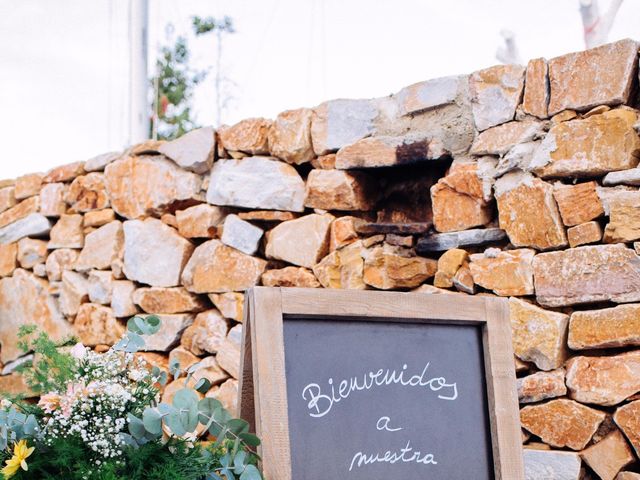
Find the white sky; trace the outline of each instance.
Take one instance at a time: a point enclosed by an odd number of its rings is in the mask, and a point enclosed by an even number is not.
[[[445,75],[467,73],[497,63],[495,56],[502,27],[515,31],[522,59],[544,56],[551,57],[583,48],[582,30],[577,0],[150,0],[150,54],[152,66],[157,46],[165,40],[165,24],[173,22],[177,33],[187,32],[191,15],[232,16],[237,32],[227,38],[224,50],[225,75],[235,83],[232,102],[223,119],[227,124],[251,116],[273,117],[281,110],[303,106],[313,106],[326,99],[386,96],[413,82]],[[128,29],[127,16],[129,0],[0,0],[0,178],[8,178],[122,148],[127,141]],[[640,38],[640,0],[625,0],[609,39]],[[200,124],[212,124],[214,119],[213,75],[197,90],[193,104]],[[190,39],[195,67],[204,68],[213,64],[215,48],[213,36]],[[602,10],[608,5],[608,0],[600,0]]]

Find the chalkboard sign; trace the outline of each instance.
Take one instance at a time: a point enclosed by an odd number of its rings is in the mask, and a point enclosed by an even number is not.
[[[464,480],[523,479],[520,433],[508,311],[503,300],[487,297],[481,298],[389,292],[361,292],[312,289],[270,289],[258,287],[247,294],[240,402],[241,416],[252,423],[263,439],[262,458],[266,477],[271,480],[342,479],[365,480]]]

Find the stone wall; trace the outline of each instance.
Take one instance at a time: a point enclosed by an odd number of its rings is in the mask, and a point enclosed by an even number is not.
[[[620,470],[639,470],[640,436],[640,341],[640,180],[640,142],[637,104],[638,43],[626,40],[591,50],[518,66],[497,66],[462,76],[442,78],[411,85],[391,96],[368,100],[333,100],[314,107],[285,111],[272,120],[256,117],[217,130],[202,127],[172,142],[149,142],[48,171],[0,182],[0,391],[23,391],[22,379],[11,371],[23,360],[15,342],[19,325],[35,322],[57,338],[73,333],[85,344],[103,351],[120,337],[127,318],[137,313],[160,313],[163,329],[148,342],[147,360],[164,368],[173,357],[186,366],[205,359],[196,376],[207,376],[216,387],[209,393],[235,409],[244,290],[256,285],[411,291],[415,294],[494,295],[509,297],[528,479],[614,478]],[[631,472],[618,479],[640,478]]]

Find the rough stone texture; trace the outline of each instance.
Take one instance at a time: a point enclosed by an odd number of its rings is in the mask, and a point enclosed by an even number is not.
[[[338,170],[312,170],[309,174],[306,185],[305,206],[311,208],[348,211],[359,210],[370,210],[374,208],[379,194],[378,182],[368,174],[361,172],[350,172]]]
[[[0,362],[6,363],[19,357],[24,353],[17,346],[18,331],[22,325],[30,325],[34,324],[47,333],[55,340],[61,340],[71,334],[70,326],[61,315],[53,298],[48,292],[48,283],[40,279],[23,269],[16,269],[12,277],[0,279],[0,331]]]
[[[202,204],[176,211],[176,220],[179,233],[186,238],[213,238],[216,234],[216,227],[221,224],[228,212],[227,209],[206,204]]]
[[[599,217],[604,214],[602,203],[596,191],[597,183],[593,181],[572,185],[568,185],[557,183],[554,187],[553,194],[556,201],[563,221],[566,226],[573,226],[584,223]]]
[[[167,352],[174,346],[179,343],[182,332],[194,322],[194,315],[190,314],[160,314],[159,317],[161,321],[161,327],[159,331],[152,335],[145,336],[145,351],[158,351]],[[145,315],[140,316],[145,317]]]
[[[264,155],[269,153],[268,134],[273,122],[270,120],[262,118],[250,118],[241,121],[229,127],[227,126],[221,127],[217,132],[220,144],[228,151],[237,151],[246,153],[252,155]]]
[[[225,409],[233,416],[237,416],[238,408],[237,409],[238,386],[238,381],[234,379],[229,379],[218,388],[214,388],[209,391],[206,396],[219,400]]]
[[[269,132],[269,146],[272,155],[292,164],[300,164],[308,162],[315,157],[312,144],[311,133],[311,122],[313,111],[308,108],[300,108],[302,109],[290,110],[280,113],[276,118]]]
[[[640,480],[640,474],[631,472],[620,472],[615,478],[615,480]]]
[[[524,84],[524,67],[516,65],[499,65],[475,72],[470,76],[469,83],[475,127],[480,131],[513,120],[517,107],[521,100]]]
[[[0,228],[5,227],[34,213],[39,211],[40,205],[40,200],[39,196],[34,196],[22,201],[16,205],[1,213],[0,216]]]
[[[635,458],[631,450],[623,436],[619,430],[615,430],[599,442],[582,451],[580,455],[586,464],[603,480],[613,480],[622,468],[634,462]]]
[[[577,311],[572,313],[569,327],[568,346],[574,350],[635,346],[640,346],[640,304],[629,304],[599,310]]]
[[[17,201],[14,193],[15,189],[12,185],[8,187],[0,188],[0,213],[1,213],[12,207],[16,205]]]
[[[546,443],[552,446],[561,448],[567,447],[573,450],[582,450],[589,442],[606,416],[605,413],[588,407],[569,399],[558,399],[539,405],[527,406],[521,409],[520,415],[522,426],[531,433],[539,437]]]
[[[262,275],[261,280],[263,286],[272,287],[288,287],[311,288],[316,288],[321,286],[321,285],[312,272],[308,269],[301,267],[295,267],[291,266],[280,269],[268,270]]]
[[[86,172],[103,171],[105,167],[120,157],[120,152],[109,152],[102,154],[98,155],[86,161],[84,165],[84,169]]]
[[[17,254],[18,248],[17,243],[10,243],[8,244],[0,244],[0,277],[10,276],[13,272],[17,266]]]
[[[548,71],[548,66],[547,61],[543,58],[537,58],[529,61],[527,66],[525,78],[525,87],[522,106],[524,112],[539,118],[548,118],[548,107],[550,94],[550,90],[547,79]]]
[[[364,270],[364,258],[363,260],[364,249],[362,241],[357,241],[341,249],[334,251],[322,259],[318,264],[313,267],[313,272],[324,288],[353,289],[365,289],[366,285],[363,280]]]
[[[83,173],[84,173],[84,162],[74,162],[51,169],[41,180],[45,183],[65,182],[72,180]]]
[[[597,221],[592,221],[571,227],[567,231],[567,236],[570,246],[573,248],[578,246],[596,243],[602,240],[603,232],[602,228]]]
[[[106,269],[111,267],[112,263],[122,257],[124,245],[124,235],[121,221],[113,221],[88,234],[85,238],[84,246],[73,268],[79,271],[87,271],[91,269]]]
[[[538,372],[518,379],[517,383],[519,402],[523,404],[526,403],[535,403],[546,399],[564,396],[567,392],[566,386],[564,381],[565,375],[564,369],[558,369],[548,372]]]
[[[47,255],[47,242],[42,240],[37,240],[29,238],[23,238],[18,243],[17,259],[20,266],[25,269],[33,269],[37,264],[41,264],[45,262]]]
[[[198,314],[195,318],[194,322],[183,333],[181,339],[181,345],[196,355],[203,355],[207,353],[216,353],[224,341],[226,337],[229,327],[227,322],[216,309],[211,309]]]
[[[640,400],[636,400],[618,408],[613,416],[613,419],[617,425],[623,432],[633,447],[637,455],[640,455]]]
[[[305,188],[304,181],[292,166],[268,157],[248,157],[241,160],[218,160],[212,169],[207,196],[207,202],[216,205],[225,205],[249,208],[284,210],[299,212],[304,211],[304,202]]]
[[[227,293],[211,294],[207,295],[211,301],[225,318],[234,320],[239,322],[243,321],[244,294],[236,292],[225,292]]]
[[[242,340],[242,325],[237,325],[230,329],[225,339],[218,347],[216,358],[219,366],[229,373],[234,379],[239,379],[240,355],[240,351]]]
[[[156,287],[170,287],[179,285],[182,271],[192,253],[194,248],[192,244],[180,236],[176,231],[159,220],[152,218],[142,220],[125,221],[123,225],[124,235],[124,273],[128,279]]]
[[[246,221],[241,219],[236,214],[230,214],[225,219],[222,234],[220,238],[221,242],[228,246],[232,247],[246,254],[251,255],[255,254],[258,250],[264,232],[262,229]]]
[[[470,269],[475,283],[501,296],[520,295],[529,295],[534,293],[532,263],[535,254],[534,250],[526,249],[503,251],[495,249],[488,249],[482,254],[474,254],[470,256]]]
[[[640,239],[640,192],[636,191],[630,191],[628,192],[621,192],[611,197],[608,204],[609,216],[609,222],[605,227],[603,240],[605,243],[630,242]]]
[[[364,282],[372,287],[385,290],[408,288],[414,288],[435,275],[437,268],[437,261],[430,259],[413,256],[409,253],[399,248],[389,246],[376,247],[367,253],[364,264]]]
[[[581,467],[582,463],[579,455],[575,453],[556,451],[548,451],[529,449],[525,449],[523,453],[525,472],[525,480],[580,480],[582,471]]]
[[[437,78],[417,83],[406,87],[396,94],[396,100],[398,103],[398,113],[401,115],[407,115],[416,114],[441,106],[454,103],[459,93],[463,88],[469,77],[464,75]]]
[[[215,145],[215,137],[213,127],[204,127],[198,129],[192,130],[181,137],[172,141],[162,144],[158,149],[159,153],[163,154],[184,169],[197,173],[205,173],[211,168],[214,159]]]
[[[557,312],[548,311],[516,298],[511,298],[509,302],[514,352],[518,358],[526,362],[533,362],[539,369],[547,371],[561,367],[568,355],[566,347],[567,329],[570,316]]]
[[[83,247],[85,242],[83,227],[83,219],[82,215],[76,214],[65,215],[61,216],[52,228],[50,232],[50,239],[48,243],[48,248],[51,249],[65,248],[78,249]]]
[[[634,41],[627,39],[588,50],[569,54],[549,60],[549,79],[551,92],[549,107],[549,114],[553,115],[567,109],[586,110],[599,105],[614,105],[628,102],[635,72],[637,71],[637,60],[638,44]]]
[[[541,305],[553,307],[582,304],[604,301],[612,301],[618,303],[640,301],[640,260],[633,250],[621,245],[600,245],[580,247],[564,251],[538,254],[534,259],[533,267],[537,300]]]
[[[332,251],[341,248],[358,240],[357,225],[364,223],[364,220],[351,216],[344,216],[336,219],[332,222],[329,235],[329,250]]]
[[[244,220],[265,223],[277,223],[294,219],[299,217],[301,214],[285,211],[261,210],[256,210],[252,211],[243,211],[238,213],[239,217]]]
[[[171,161],[161,156],[124,157],[108,165],[105,170],[104,177],[107,193],[111,201],[112,208],[121,216],[132,219],[139,218],[147,215],[163,213],[175,202],[187,201],[199,198],[199,194],[201,183],[200,177],[195,174],[183,170]],[[135,195],[130,194],[135,191]]]
[[[68,189],[65,196],[65,200],[70,206],[70,208],[77,212],[86,212],[103,209],[109,206],[110,201],[106,191],[104,174],[95,172],[86,175],[77,177],[71,184]]]
[[[542,123],[534,120],[511,122],[491,128],[482,132],[476,137],[469,153],[473,155],[496,155],[501,156],[507,153],[517,145],[532,141],[543,134]]]
[[[624,185],[639,186],[640,184],[640,168],[631,168],[633,169],[624,170],[613,172],[608,173],[602,180],[602,184],[606,186]]]
[[[120,318],[133,316],[139,311],[133,300],[133,295],[136,288],[135,284],[131,281],[127,280],[115,280],[112,284],[111,301],[110,305],[115,316]]]
[[[484,229],[476,229],[463,231],[429,235],[419,240],[415,249],[419,253],[441,252],[453,248],[482,246],[494,242],[500,242],[506,238],[506,234],[504,230],[497,228],[488,228]]]
[[[200,297],[189,292],[182,287],[166,288],[151,287],[151,288],[138,288],[133,295],[133,302],[137,305],[144,311],[148,313],[158,313],[167,314],[191,312],[197,312],[205,309],[206,305]]]
[[[21,238],[33,236],[34,237],[43,236],[47,234],[51,229],[52,224],[46,217],[39,213],[33,213],[6,226],[7,227],[0,228],[0,244],[8,244],[20,240]]]
[[[598,177],[610,172],[636,167],[640,159],[640,138],[632,127],[638,120],[637,113],[630,109],[620,108],[586,118],[573,120],[554,125],[544,139],[531,162],[531,167],[535,173],[544,178],[553,177]]]
[[[469,257],[468,253],[464,250],[460,249],[451,249],[443,254],[438,260],[437,269],[434,280],[434,286],[441,288],[449,288],[453,286],[453,281],[454,277],[462,265],[466,262]]]
[[[58,217],[66,212],[67,207],[64,199],[66,187],[63,183],[50,183],[43,186],[39,193],[40,212],[47,217]]]
[[[118,341],[125,333],[125,327],[116,320],[111,308],[96,304],[90,303],[85,303],[80,306],[73,326],[75,332],[82,343],[86,346],[95,346],[101,344],[112,345]]]
[[[566,383],[571,393],[571,397],[580,402],[609,406],[616,405],[640,391],[640,351],[633,351],[610,357],[586,357],[580,356],[571,358],[567,363]]]
[[[33,196],[38,195],[42,184],[43,174],[35,173],[24,175],[16,179],[15,184],[14,195],[16,200],[21,200]]]
[[[529,174],[521,172],[512,172],[505,175],[496,181],[495,188],[495,194],[498,206],[500,227],[505,230],[512,244],[518,247],[531,247],[541,250],[554,249],[568,245],[565,232],[553,194],[553,186]]]
[[[245,254],[223,244],[218,240],[210,240],[197,247],[184,269],[182,276],[182,284],[190,291],[196,293],[220,293],[246,290],[257,284],[266,266],[266,261]]]
[[[111,209],[104,209],[102,210],[98,210],[86,212],[84,216],[84,227],[100,227],[115,220],[115,212]]]
[[[11,373],[11,374],[0,376],[0,391],[5,395],[9,397],[18,396],[23,396],[26,398],[32,398],[38,396],[32,391],[31,391],[26,382],[24,376],[18,373]]]
[[[74,271],[64,270],[62,273],[62,283],[60,289],[59,303],[61,312],[66,316],[73,317],[77,314],[81,305],[89,300],[88,295],[88,279],[83,275]]]
[[[295,220],[281,223],[268,233],[265,253],[267,257],[284,261],[299,266],[311,268],[328,252],[329,229],[334,217],[327,214],[323,215],[311,214]]]

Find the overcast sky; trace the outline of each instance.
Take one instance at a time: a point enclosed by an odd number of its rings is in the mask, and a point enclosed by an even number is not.
[[[225,39],[223,64],[225,75],[232,81],[232,98],[223,119],[227,124],[251,116],[274,117],[279,111],[304,106],[313,106],[326,99],[372,97],[390,94],[409,84],[434,77],[469,72],[497,63],[495,53],[503,27],[515,31],[522,58],[551,57],[583,48],[582,29],[577,0],[150,0],[150,66],[160,44],[166,41],[166,25],[173,22],[176,34],[188,32],[191,15],[232,16],[237,32]],[[7,178],[90,157],[106,151],[122,149],[127,141],[128,29],[128,0],[0,0],[0,127],[1,137],[0,178]],[[625,0],[609,39],[640,38],[640,0]],[[200,124],[214,123],[213,75],[195,92],[194,105]],[[195,67],[206,68],[213,65],[215,49],[213,37],[189,38]],[[602,9],[610,0],[600,0]]]

